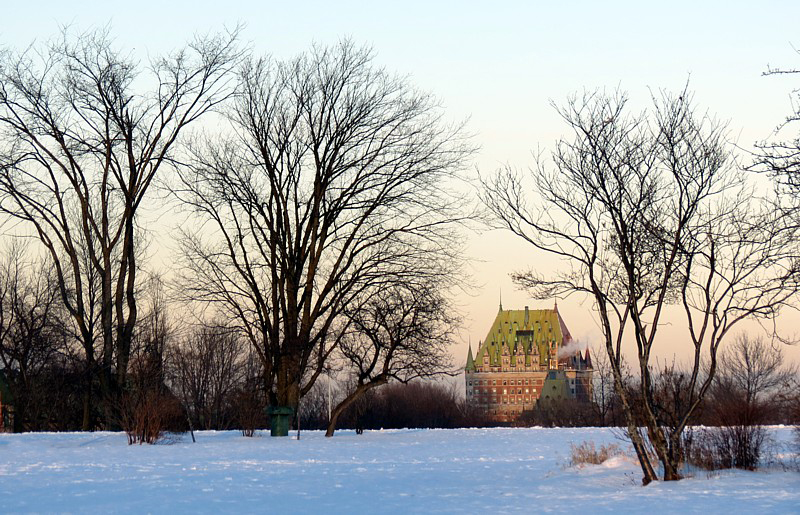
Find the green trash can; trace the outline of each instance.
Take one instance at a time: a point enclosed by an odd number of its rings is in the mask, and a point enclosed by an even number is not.
[[[283,406],[270,406],[268,409],[268,414],[270,418],[271,434],[272,437],[281,436],[288,436],[290,423],[291,418],[294,412],[293,407]]]

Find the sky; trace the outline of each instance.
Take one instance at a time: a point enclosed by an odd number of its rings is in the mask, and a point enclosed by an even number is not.
[[[81,29],[110,25],[119,45],[145,58],[182,46],[194,33],[214,32],[244,22],[243,39],[257,52],[288,58],[309,48],[312,43],[330,44],[345,36],[374,48],[377,64],[408,77],[414,85],[436,95],[453,121],[465,120],[479,150],[473,168],[485,175],[504,165],[523,169],[531,165],[534,150],[547,150],[565,129],[552,108],[572,93],[595,88],[628,91],[634,105],[646,106],[652,91],[680,89],[688,82],[697,106],[728,122],[733,140],[746,149],[755,141],[768,137],[790,109],[789,93],[799,85],[797,76],[762,77],[767,67],[800,67],[799,1],[622,2],[446,1],[358,2],[354,1],[232,2],[140,0],[135,2],[84,1],[60,2],[49,1],[7,2],[0,10],[0,46],[22,47],[51,37],[65,24]],[[459,344],[453,349],[457,361],[464,361],[468,344],[484,338],[496,313],[501,293],[505,309],[550,308],[554,303],[530,300],[525,292],[517,290],[508,276],[512,271],[529,268],[551,269],[559,265],[504,232],[485,231],[470,235],[467,248],[476,290],[460,299],[465,321]],[[596,345],[601,334],[591,315],[591,303],[575,298],[559,301],[559,309],[574,337]],[[665,360],[683,351],[666,345],[657,354]],[[791,348],[787,354],[800,359],[800,348]],[[786,318],[792,326],[800,317]]]

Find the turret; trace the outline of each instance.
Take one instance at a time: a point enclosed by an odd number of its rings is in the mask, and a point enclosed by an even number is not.
[[[471,343],[470,341],[469,347],[466,365],[465,370],[467,372],[473,372],[475,371],[475,367],[473,355],[471,347]]]

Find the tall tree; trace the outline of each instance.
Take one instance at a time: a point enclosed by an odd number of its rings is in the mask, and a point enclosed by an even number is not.
[[[137,274],[142,232],[138,216],[152,183],[163,168],[168,167],[179,135],[187,127],[230,95],[229,72],[237,61],[236,32],[197,39],[170,55],[153,59],[145,71],[128,55],[114,48],[107,29],[77,34],[67,31],[48,45],[31,47],[21,52],[5,51],[0,60],[0,211],[25,225],[23,230],[38,238],[54,262],[62,302],[73,319],[86,356],[87,370],[94,370],[97,361],[103,394],[111,398],[125,386],[132,337],[137,320]],[[93,318],[98,311],[99,335],[93,326]],[[85,428],[89,424],[88,407],[84,419]]]
[[[680,479],[681,433],[712,383],[717,363],[717,350],[732,328],[745,318],[772,320],[797,291],[797,228],[786,225],[772,203],[758,198],[732,160],[723,125],[695,113],[687,90],[654,98],[653,111],[639,115],[628,115],[626,96],[595,93],[572,97],[559,112],[574,135],[558,140],[550,162],[541,159],[533,171],[534,202],[527,200],[522,176],[509,169],[486,181],[484,199],[499,223],[539,249],[563,259],[568,269],[549,277],[533,271],[515,273],[514,280],[538,298],[585,294],[594,301],[627,429],[643,470],[645,484],[658,478],[645,444],[649,441],[662,465],[665,480]],[[655,405],[651,353],[669,339],[661,330],[668,305],[680,306],[693,361],[685,387],[688,400],[669,428],[660,418]],[[623,343],[626,339],[636,344],[635,359],[629,360],[640,377],[635,394],[626,391],[623,370]],[[710,363],[708,375],[700,368],[703,358]]]
[[[440,267],[442,256],[456,256],[460,247],[454,225],[462,216],[458,199],[451,195],[449,181],[460,170],[471,150],[465,142],[461,127],[445,124],[435,99],[374,65],[372,51],[345,41],[331,47],[314,47],[310,52],[285,62],[266,58],[249,60],[240,72],[240,95],[229,117],[234,135],[197,143],[174,191],[201,221],[204,234],[214,234],[213,238],[186,231],[184,240],[187,260],[186,290],[191,299],[211,303],[237,322],[263,362],[264,383],[271,405],[297,408],[300,397],[311,388],[347,327],[341,313],[368,292],[398,283],[410,285],[435,275],[457,273],[456,269]]]

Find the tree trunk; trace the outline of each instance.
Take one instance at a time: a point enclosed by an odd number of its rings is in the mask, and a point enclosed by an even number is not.
[[[12,428],[12,433],[23,433],[25,429],[24,426],[24,420],[27,414],[27,403],[24,399],[23,402],[15,403],[14,408],[14,414]]]
[[[290,407],[296,412],[299,406],[300,391],[299,376],[299,366],[290,358],[284,358],[278,366],[278,374],[276,384],[275,398],[278,406]]]
[[[325,437],[332,437],[335,431],[337,422],[339,417],[344,411],[348,407],[355,401],[371,389],[386,383],[386,380],[379,380],[360,385],[349,395],[343,400],[332,410],[330,419],[327,427]]]
[[[83,400],[82,431],[88,431],[92,430],[91,423],[92,399],[92,376],[91,372],[87,370],[86,377],[86,382],[83,394]]]
[[[614,378],[615,388],[623,405],[623,410],[626,421],[628,434],[640,464],[643,473],[642,484],[645,486],[658,479],[655,471],[649,458],[644,440],[640,432],[634,415],[633,409],[629,402],[622,379],[621,371],[617,365],[613,365],[612,359],[612,370]]]

